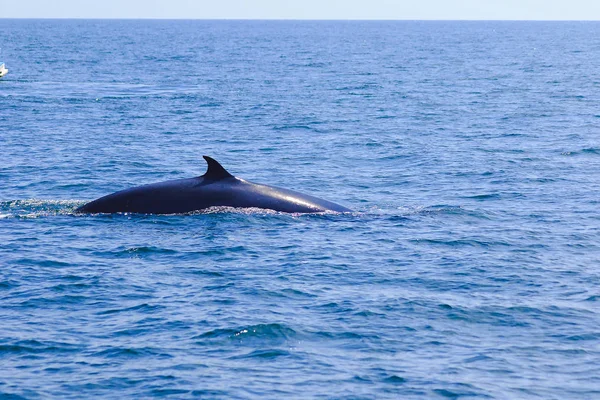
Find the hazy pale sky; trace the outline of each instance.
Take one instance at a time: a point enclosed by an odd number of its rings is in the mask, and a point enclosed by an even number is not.
[[[121,18],[250,19],[436,19],[455,20],[459,19],[490,20],[600,20],[600,0],[10,0],[2,3],[0,7],[0,18]]]

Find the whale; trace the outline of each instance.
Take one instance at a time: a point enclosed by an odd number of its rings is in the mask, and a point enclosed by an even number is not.
[[[216,207],[247,208],[267,209],[285,213],[318,213],[331,212],[344,213],[352,210],[336,203],[287,189],[255,183],[233,176],[214,159],[208,156],[203,156],[208,166],[206,173],[197,177],[159,182],[130,188],[113,193],[84,204],[75,210],[76,213],[103,214],[124,213],[155,214],[182,214],[205,210]]]

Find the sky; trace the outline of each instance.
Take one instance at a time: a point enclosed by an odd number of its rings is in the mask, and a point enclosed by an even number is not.
[[[169,19],[370,19],[405,20],[600,20],[600,0],[11,0],[3,2],[0,8],[0,18],[146,18]]]

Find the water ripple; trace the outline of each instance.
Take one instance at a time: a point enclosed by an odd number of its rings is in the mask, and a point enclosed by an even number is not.
[[[0,398],[157,398],[497,398],[592,399],[600,396],[598,287],[600,255],[598,108],[597,22],[198,21],[0,20],[3,35],[2,56],[11,72],[0,81],[0,144]],[[87,200],[140,184],[201,175],[206,170],[201,154],[214,155],[238,176],[327,198],[358,211],[345,214],[292,215],[257,209],[217,208],[183,215],[77,215],[73,211]]]

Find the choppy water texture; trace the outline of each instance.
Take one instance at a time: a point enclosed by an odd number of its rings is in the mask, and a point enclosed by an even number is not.
[[[600,151],[600,23],[76,21],[0,20],[2,57],[11,71],[0,83],[0,398],[193,398],[505,398],[584,399],[600,397],[599,231]],[[134,185],[203,174],[202,154],[212,155],[238,177],[317,195],[357,210],[352,215],[289,215],[260,211],[215,210],[207,214],[168,216],[115,215],[79,216],[71,212],[85,201]]]

